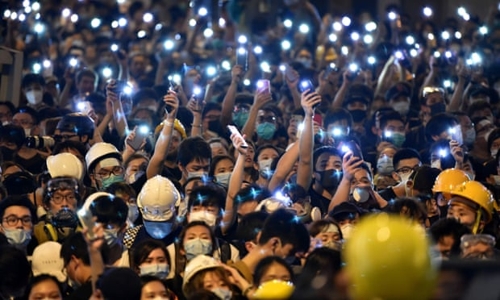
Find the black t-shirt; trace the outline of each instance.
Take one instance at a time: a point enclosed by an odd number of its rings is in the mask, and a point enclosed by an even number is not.
[[[20,165],[29,172],[33,174],[37,174],[41,173],[44,167],[45,167],[46,161],[38,152],[36,155],[31,158],[27,159],[25,159],[17,155],[15,155],[13,160]]]
[[[391,186],[387,188],[382,190],[377,193],[384,199],[389,202],[389,201],[394,200],[398,197],[397,196],[394,192]]]
[[[322,215],[327,214],[328,212],[328,208],[331,201],[332,200],[324,197],[313,189],[313,185],[312,184],[309,190],[309,194],[311,199],[311,206],[314,207],[318,207],[321,211]]]
[[[88,300],[91,296],[93,292],[92,289],[92,285],[90,280],[85,283],[73,291],[66,299],[67,300]]]

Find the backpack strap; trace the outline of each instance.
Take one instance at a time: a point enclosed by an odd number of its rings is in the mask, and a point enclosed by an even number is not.
[[[220,258],[221,262],[226,263],[231,260],[231,252],[230,245],[227,241],[219,239],[218,240],[220,251]]]

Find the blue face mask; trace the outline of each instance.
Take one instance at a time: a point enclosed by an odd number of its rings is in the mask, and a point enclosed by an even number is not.
[[[146,231],[152,238],[157,239],[161,239],[165,238],[168,234],[170,234],[172,230],[173,224],[169,222],[162,222],[148,221],[144,220],[144,226],[146,230]]]
[[[265,140],[271,140],[273,137],[276,130],[276,125],[273,124],[268,122],[264,122],[264,123],[259,124],[256,129],[257,135],[261,138]]]
[[[168,276],[169,272],[169,267],[170,266],[165,263],[161,264],[151,264],[138,267],[140,268],[140,275],[143,276],[148,275],[156,277],[160,279],[164,279]]]
[[[249,115],[249,113],[247,112],[237,112],[233,114],[233,121],[237,127],[242,128],[243,128],[248,119]]]
[[[230,300],[232,297],[232,293],[230,290],[222,288],[218,287],[220,288],[217,288],[210,291],[215,294],[219,299],[224,300]]]
[[[184,243],[184,247],[186,254],[187,261],[188,260],[190,260],[199,255],[210,255],[212,251],[212,241],[203,239],[197,238],[188,241]]]
[[[222,173],[215,175],[216,181],[219,184],[225,187],[228,187],[229,181],[232,174],[232,172],[224,172],[226,173]]]
[[[104,190],[108,188],[111,184],[116,183],[125,182],[124,177],[123,175],[117,175],[111,174],[108,178],[102,179],[101,186],[101,190]]]

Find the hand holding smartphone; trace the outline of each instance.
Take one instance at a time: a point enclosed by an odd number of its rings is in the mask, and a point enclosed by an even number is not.
[[[133,139],[127,139],[127,143],[130,147],[136,151],[140,150],[142,145],[144,141],[148,136],[150,130],[148,126],[142,125],[135,128],[135,135]]]
[[[89,240],[93,240],[97,237],[94,234],[94,228],[95,224],[92,213],[87,209],[85,208],[81,208],[83,209],[78,210],[77,215],[79,219],[82,226],[87,229],[87,237]]]
[[[234,134],[243,140],[243,142],[241,146],[243,148],[248,148],[248,145],[244,140],[241,134],[237,128],[235,126],[231,125],[227,125],[227,127],[232,134]]]
[[[258,92],[263,91],[270,94],[271,93],[270,82],[271,81],[264,79],[262,79],[257,81],[257,90],[260,91]]]

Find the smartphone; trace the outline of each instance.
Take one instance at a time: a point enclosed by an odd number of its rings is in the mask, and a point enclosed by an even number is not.
[[[271,93],[270,82],[271,81],[264,79],[262,79],[257,81],[257,87],[258,91],[266,91],[267,93]]]
[[[93,110],[92,103],[88,101],[82,101],[78,103],[77,106],[78,109],[82,114],[87,115]]]
[[[122,93],[126,86],[128,86],[128,85],[127,81],[121,80],[116,80],[115,84],[115,88],[113,90],[114,93],[118,94]]]
[[[244,71],[247,71],[248,69],[248,52],[244,47],[240,47],[237,49],[236,60],[237,65],[238,65],[242,66]]]
[[[87,237],[91,240],[95,239],[95,236],[93,231],[95,223],[93,217],[92,213],[87,209],[85,208],[81,208],[83,209],[78,210],[77,215],[82,226],[87,229]]]
[[[299,90],[302,94],[303,93],[307,91],[311,92],[315,92],[315,88],[311,81],[309,80],[301,80],[299,84]]]
[[[127,144],[133,149],[136,151],[140,150],[142,144],[144,140],[144,139],[148,137],[150,133],[150,129],[148,126],[144,125],[139,125],[141,126],[137,126],[135,136],[133,140],[127,140]]]
[[[242,138],[241,134],[237,128],[235,126],[231,125],[227,125],[227,127],[231,133],[236,135]],[[244,140],[244,142],[241,147],[244,148],[248,148],[248,146],[246,142]]]
[[[456,125],[448,130],[451,140],[456,141],[459,145],[463,145],[463,138],[462,134],[461,127],[460,125]]]
[[[346,142],[345,145],[348,149],[348,151],[352,153],[353,157],[358,157],[359,159],[364,160],[363,156],[356,142],[355,142],[351,140],[351,141]]]
[[[297,80],[297,76],[295,72],[293,72],[293,68],[288,65],[289,64],[285,64],[285,76],[288,81],[292,82],[296,80]]]

